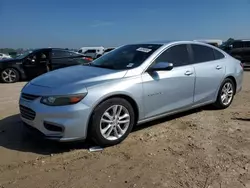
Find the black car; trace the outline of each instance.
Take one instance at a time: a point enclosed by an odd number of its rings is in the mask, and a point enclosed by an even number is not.
[[[250,40],[230,40],[221,45],[220,48],[225,51],[229,54],[242,62],[245,67],[248,66],[250,66]]]
[[[16,82],[20,80],[28,79],[32,79],[40,75],[53,70],[66,67],[82,64],[89,64],[92,60],[92,59],[81,54],[67,50],[58,48],[44,48],[42,49],[38,49],[31,51],[29,51],[12,59],[8,59],[0,61],[0,78],[2,82],[8,83],[12,83]]]

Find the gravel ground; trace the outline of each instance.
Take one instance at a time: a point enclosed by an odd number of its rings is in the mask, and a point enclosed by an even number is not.
[[[88,152],[89,143],[58,143],[46,141],[25,135],[18,114],[18,98],[20,90],[25,83],[7,84],[0,84],[0,187],[21,188],[73,187],[98,188],[136,187],[141,188],[163,187],[170,188],[250,188],[250,83],[250,72],[246,71],[244,77],[244,88],[235,98],[231,107],[225,110],[219,111],[206,107],[194,110],[142,125],[136,128],[122,144],[105,149],[101,152]]]

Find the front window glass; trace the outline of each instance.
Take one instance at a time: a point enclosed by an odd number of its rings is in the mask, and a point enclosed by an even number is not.
[[[178,45],[171,47],[164,52],[156,59],[155,63],[165,62],[169,63],[173,63],[174,67],[183,66],[188,65],[190,62],[189,53],[187,49],[187,45],[185,44],[181,44],[179,45]]]
[[[137,44],[135,45],[128,45],[124,46],[112,51],[104,56],[102,56],[91,63],[92,66],[100,67],[118,70],[121,70],[134,68],[139,66],[150,56],[159,48],[163,45],[155,44]]]
[[[88,50],[84,53],[96,53],[96,50]],[[97,51],[98,51],[98,50],[97,49]]]

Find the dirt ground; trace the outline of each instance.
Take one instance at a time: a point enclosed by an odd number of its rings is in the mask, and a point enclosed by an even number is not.
[[[236,96],[232,106],[226,110],[218,111],[205,107],[149,123],[136,128],[122,144],[105,149],[101,152],[88,152],[88,143],[74,143],[68,144],[51,142],[32,137],[27,137],[22,128],[18,113],[18,101],[19,91],[25,83],[7,84],[0,84],[0,188],[50,188],[54,187],[77,188],[121,188],[126,187],[151,188],[155,187],[174,188],[239,188],[250,187],[250,79],[250,72],[246,71],[244,77],[244,86],[242,92]]]

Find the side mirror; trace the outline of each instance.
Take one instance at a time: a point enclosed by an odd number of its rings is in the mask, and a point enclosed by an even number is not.
[[[159,63],[152,65],[154,66],[149,67],[148,71],[166,71],[174,69],[173,68],[173,63],[163,62],[159,62]]]

